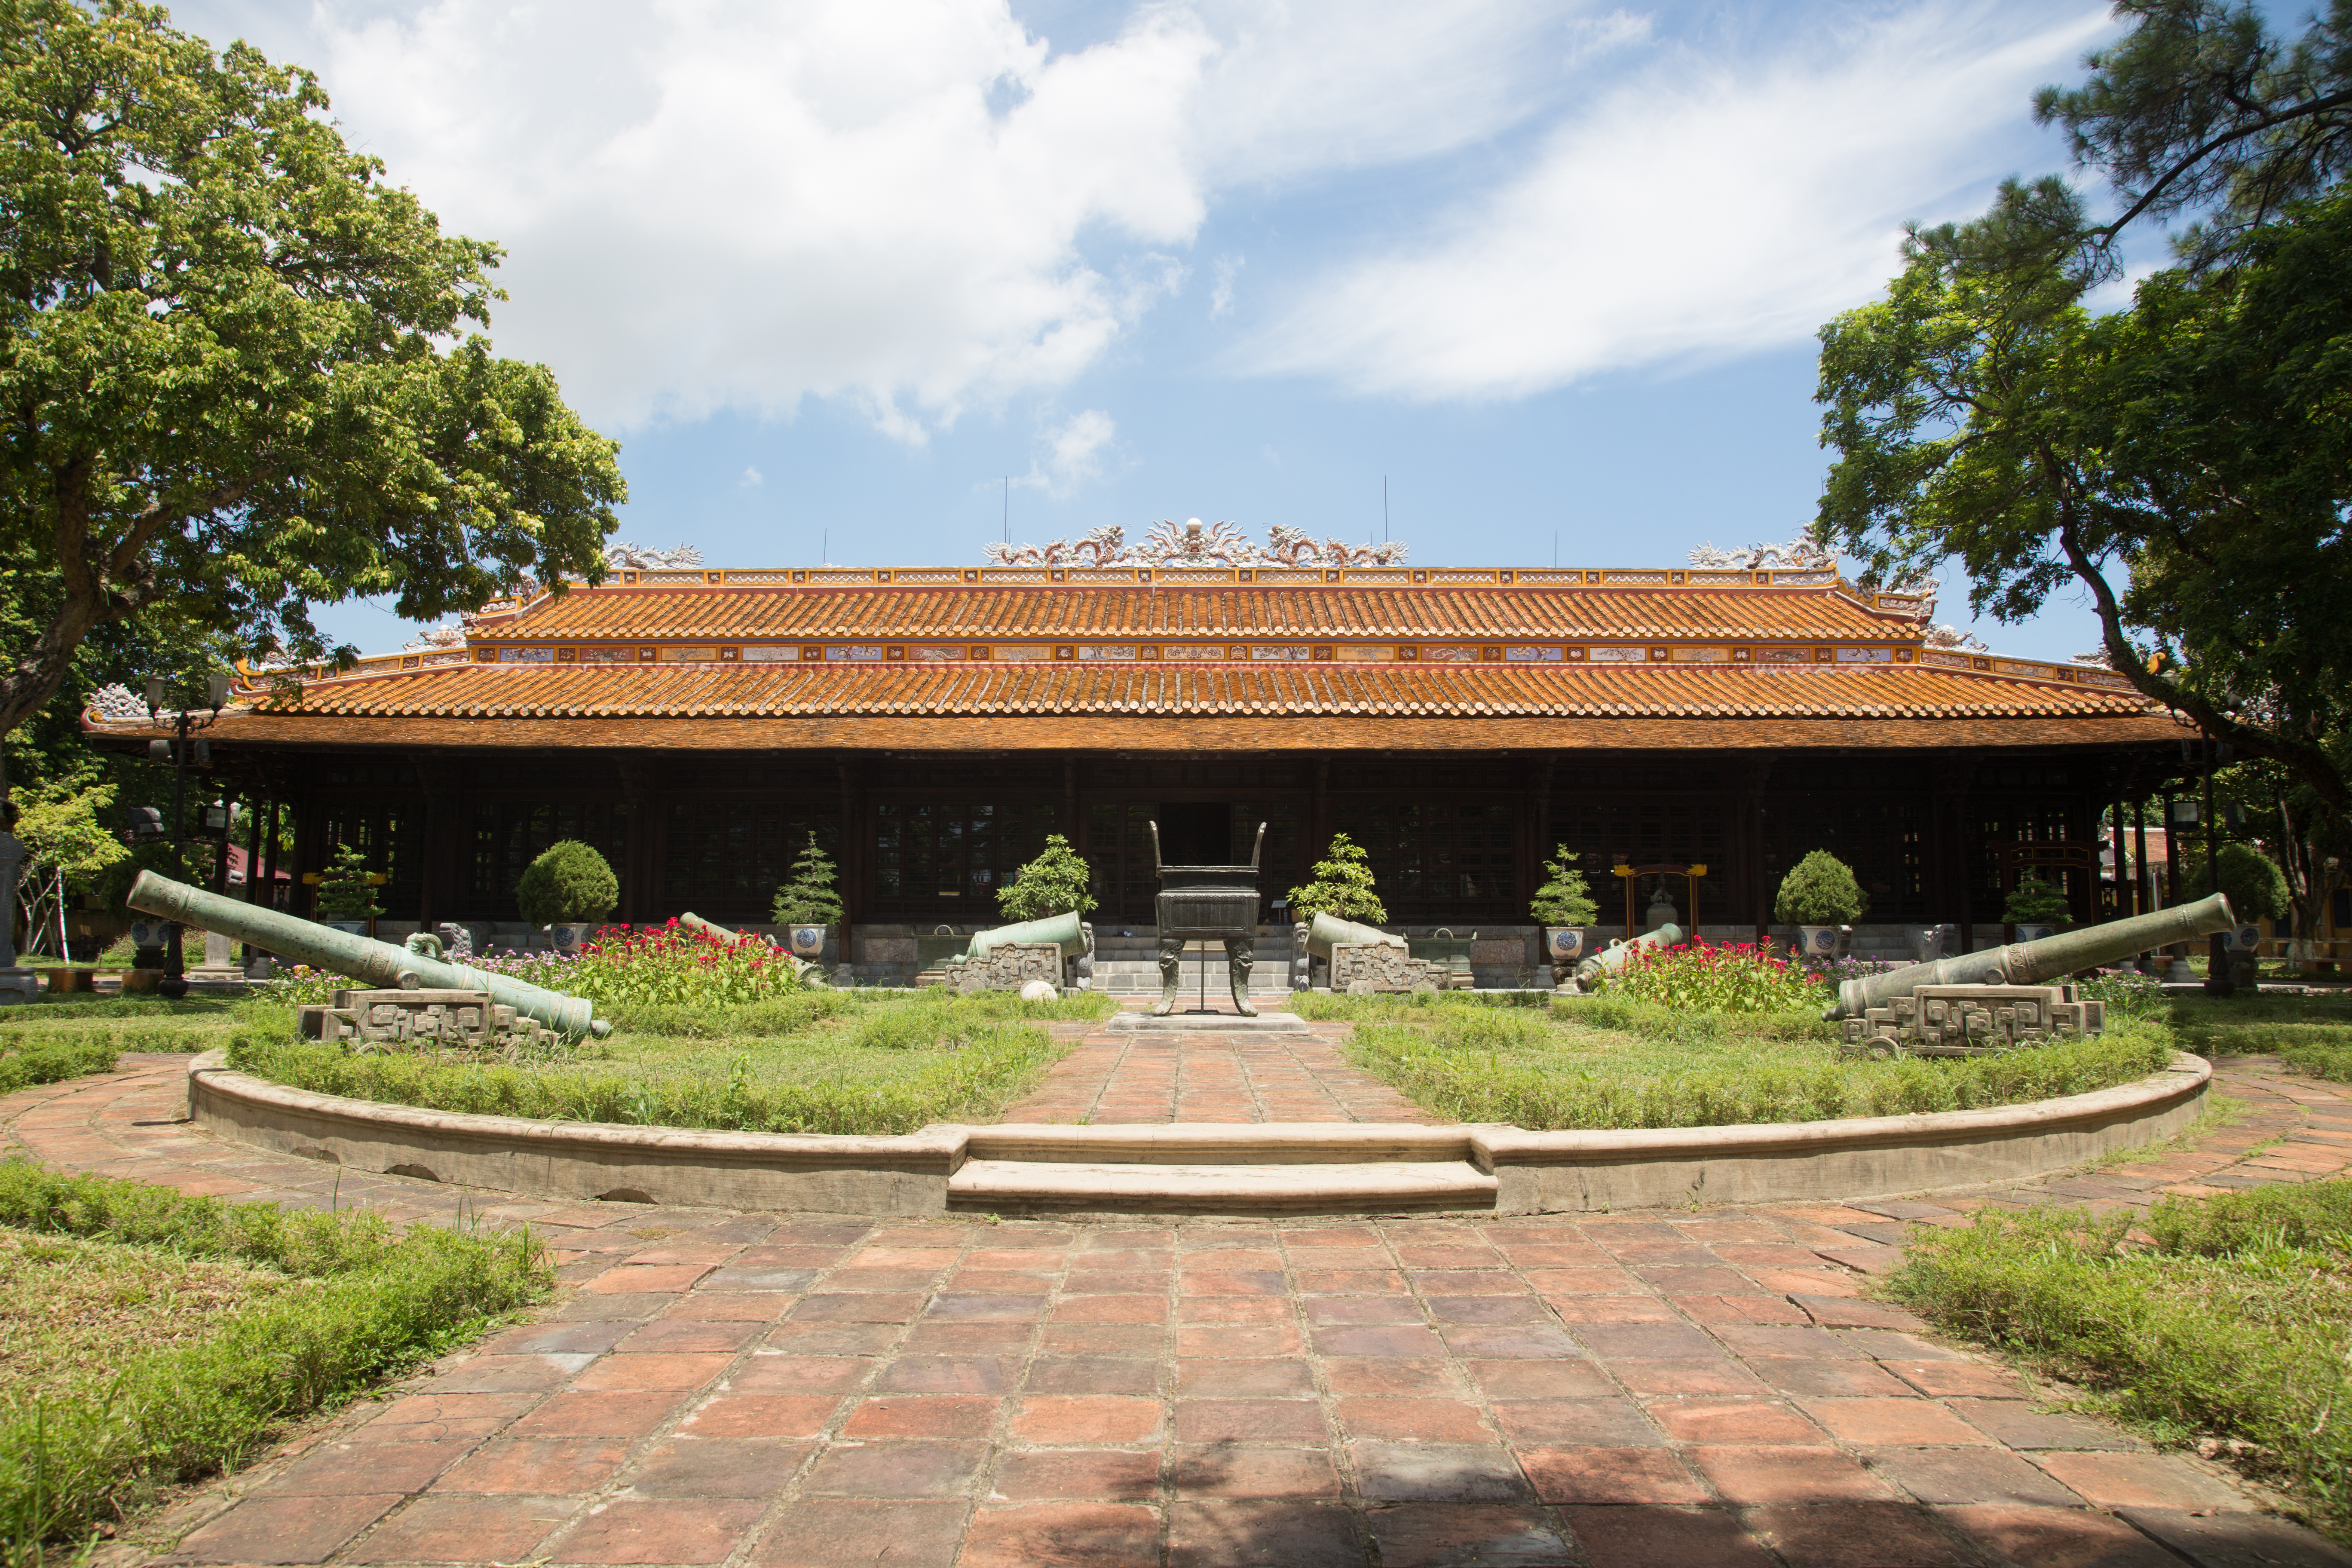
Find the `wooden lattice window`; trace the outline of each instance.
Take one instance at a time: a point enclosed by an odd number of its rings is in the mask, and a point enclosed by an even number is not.
[[[992,925],[1002,920],[996,891],[1043,848],[1045,837],[1056,829],[1056,811],[1053,802],[1006,804],[967,802],[883,802],[876,807],[874,893],[877,913],[885,919],[911,917]]]
[[[813,830],[821,847],[839,864],[836,819],[831,812],[792,801],[719,802],[679,800],[670,805],[663,862],[663,913],[691,911],[725,925],[764,924],[772,921],[774,895]]]

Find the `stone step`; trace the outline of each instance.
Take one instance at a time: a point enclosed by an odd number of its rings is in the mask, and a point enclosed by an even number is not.
[[[1158,1164],[1247,1166],[1468,1162],[1474,1154],[1471,1130],[1462,1124],[1319,1121],[1316,1122],[1181,1122],[1087,1125],[1062,1123],[1001,1123],[967,1129],[966,1151],[970,1160],[1114,1165]]]
[[[948,1181],[948,1207],[952,1211],[1152,1214],[1327,1215],[1447,1211],[1493,1212],[1498,1180],[1465,1161],[1342,1163],[1230,1164],[1148,1164],[968,1159]]]

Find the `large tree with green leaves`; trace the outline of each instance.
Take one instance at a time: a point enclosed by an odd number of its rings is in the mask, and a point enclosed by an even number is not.
[[[1956,559],[1970,575],[1972,606],[2009,621],[2036,614],[2053,592],[2078,588],[2099,614],[2105,662],[2209,734],[2292,772],[2326,813],[2352,816],[2352,788],[2338,740],[2352,722],[2352,538],[2343,525],[2352,491],[2352,205],[2340,183],[2352,144],[2352,0],[2290,43],[2273,35],[2252,7],[2198,0],[2134,0],[2116,8],[2133,28],[2074,90],[2044,89],[2038,110],[2066,126],[2082,163],[2107,179],[2119,215],[2099,223],[2063,181],[2009,184],[1983,219],[1911,233],[1889,295],[1824,327],[1821,375],[1824,444],[1836,451],[1814,532],[1859,553],[1869,575],[1906,579]],[[2137,219],[2189,213],[2206,220],[2180,236],[2181,264],[2142,281],[2129,310],[2096,314],[2085,300],[2119,266],[2118,239]]]
[[[92,629],[153,612],[306,660],[351,651],[326,647],[309,606],[357,595],[391,595],[399,614],[420,621],[474,607],[524,578],[602,577],[601,542],[625,493],[613,442],[582,424],[544,367],[501,359],[466,325],[487,326],[497,247],[442,233],[435,217],[376,161],[344,145],[316,79],[239,44],[220,51],[169,27],[164,11],[130,0],[0,0],[0,563],[45,581],[39,613],[0,663],[0,731],[44,707]]]
[[[2091,277],[2044,237],[2079,209],[2062,186],[2012,187],[1986,219],[1914,233],[1887,298],[1841,316],[1822,331],[1823,441],[1840,454],[1827,479],[1815,531],[1862,556],[1867,574],[1899,580],[1957,558],[1971,578],[1971,605],[2005,621],[2027,618],[2063,588],[2080,587],[2099,616],[2106,661],[2144,692],[2249,754],[2285,763],[2336,811],[2352,811],[2352,793],[2327,739],[2352,722],[2352,542],[2341,524],[2352,484],[2352,199],[2305,205],[2250,236],[2228,266],[2162,272],[2141,284],[2132,309],[2098,317],[2082,304]]]

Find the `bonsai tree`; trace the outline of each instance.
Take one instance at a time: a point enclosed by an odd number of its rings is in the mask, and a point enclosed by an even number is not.
[[[2013,925],[2048,925],[2061,929],[2072,924],[2072,907],[2062,887],[2044,879],[2038,871],[2029,868],[2022,872],[2010,893],[2003,910],[2003,919]]]
[[[1020,868],[1013,879],[997,889],[997,899],[1003,916],[1013,921],[1032,921],[1072,911],[1083,914],[1096,909],[1097,901],[1089,893],[1090,869],[1087,862],[1073,850],[1064,835],[1049,835],[1039,856]]]
[[[1387,920],[1387,911],[1375,892],[1373,874],[1363,848],[1354,844],[1346,833],[1336,834],[1324,859],[1314,866],[1310,881],[1287,892],[1293,920],[1308,921],[1318,912],[1358,922],[1377,924]]]
[[[604,858],[594,847],[574,839],[554,842],[528,867],[516,887],[517,902],[523,919],[534,927],[599,921],[606,917],[618,900],[617,879]]]
[[[1543,864],[1548,879],[1530,900],[1530,915],[1546,926],[1565,928],[1589,926],[1597,916],[1597,907],[1583,873],[1571,868],[1579,857],[1560,846],[1556,847],[1556,858]]]
[[[382,916],[385,911],[375,900],[375,889],[363,852],[352,844],[340,844],[330,865],[322,870],[318,887],[318,918],[330,921],[365,921]]]
[[[1785,875],[1773,904],[1775,920],[1785,924],[1822,926],[1851,924],[1867,909],[1867,901],[1850,867],[1824,850],[1809,852]]]
[[[776,890],[772,910],[772,921],[779,925],[831,926],[844,919],[844,902],[835,891],[836,869],[830,858],[820,849],[813,830],[792,868],[792,877]]]
[[[2242,924],[2263,917],[2284,918],[2292,908],[2286,880],[2281,868],[2252,846],[2240,842],[2221,845],[2218,858],[2218,888],[2228,899],[2232,912]],[[2215,890],[2216,878],[2200,857],[2197,862],[2182,868],[2183,895],[2189,900],[2202,899]]]

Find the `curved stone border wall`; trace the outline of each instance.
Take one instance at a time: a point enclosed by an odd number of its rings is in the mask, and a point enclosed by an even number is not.
[[[1649,1131],[1534,1132],[1494,1125],[1444,1127],[1372,1123],[933,1126],[906,1136],[772,1135],[564,1122],[436,1111],[314,1094],[227,1069],[216,1051],[190,1064],[189,1110],[194,1123],[244,1142],[355,1167],[538,1197],[874,1215],[936,1214],[949,1207],[949,1178],[969,1159],[1129,1165],[1256,1165],[1464,1160],[1497,1178],[1495,1212],[1507,1215],[1899,1196],[2030,1180],[2175,1135],[2197,1118],[2210,1081],[2210,1063],[2179,1054],[2169,1070],[2135,1084],[2053,1100],[1964,1112],[1795,1123]],[[1199,1212],[1216,1212],[1213,1191],[1204,1189]]]

